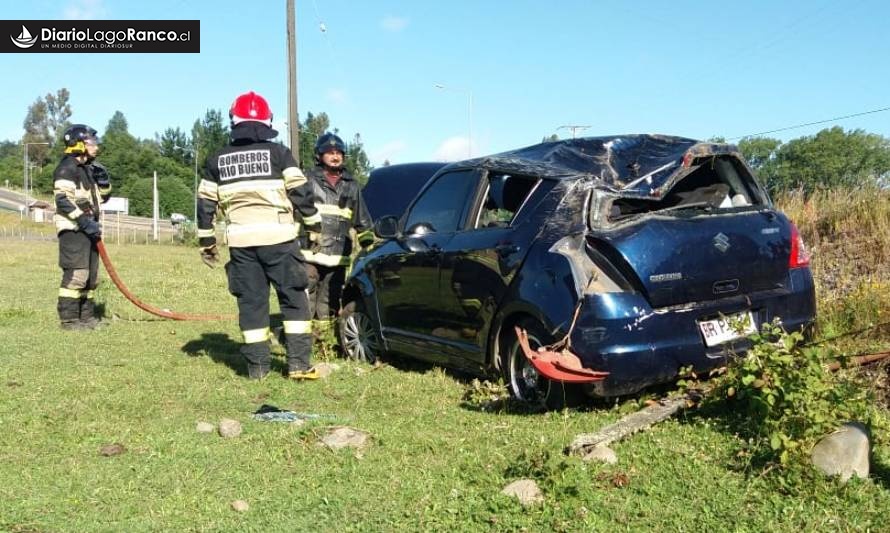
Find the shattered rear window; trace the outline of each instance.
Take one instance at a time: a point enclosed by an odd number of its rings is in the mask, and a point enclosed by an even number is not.
[[[608,207],[608,220],[615,221],[630,218],[640,214],[656,212],[664,213],[673,211],[680,212],[692,211],[697,212],[723,210],[761,205],[764,203],[753,177],[744,165],[733,156],[714,156],[697,159],[689,168],[678,171],[678,178],[662,198],[642,198],[616,197]]]

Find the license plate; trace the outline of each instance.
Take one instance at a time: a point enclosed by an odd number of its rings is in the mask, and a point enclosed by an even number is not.
[[[704,320],[698,321],[698,326],[705,340],[706,346],[711,347],[741,338],[756,332],[756,327],[754,323],[753,316],[750,311],[746,311],[710,320]],[[740,334],[735,327],[740,321],[744,321],[743,331]]]

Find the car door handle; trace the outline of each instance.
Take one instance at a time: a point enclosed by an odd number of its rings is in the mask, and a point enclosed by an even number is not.
[[[516,245],[507,243],[508,244],[503,244],[497,245],[494,249],[498,256],[505,257],[515,253],[519,251],[520,247]]]

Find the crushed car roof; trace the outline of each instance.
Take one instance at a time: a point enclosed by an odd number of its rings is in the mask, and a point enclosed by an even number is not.
[[[711,155],[730,154],[738,155],[738,150],[734,145],[704,142],[682,137],[652,134],[633,134],[627,135],[577,138],[542,143],[485,157],[469,162],[456,163],[456,166],[469,165],[552,178],[590,176],[610,188],[647,196],[660,187],[684,165],[688,166],[692,159]]]

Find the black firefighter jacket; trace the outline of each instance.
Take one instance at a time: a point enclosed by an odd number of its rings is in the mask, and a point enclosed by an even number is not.
[[[372,221],[361,195],[360,185],[348,171],[344,170],[340,179],[334,188],[326,179],[320,166],[307,171],[307,184],[303,186],[310,189],[318,212],[321,216],[321,225],[317,241],[302,250],[305,261],[324,266],[348,266],[354,244],[350,236],[350,229],[355,229],[357,242],[363,246],[373,240]],[[309,224],[304,219],[304,228]]]

